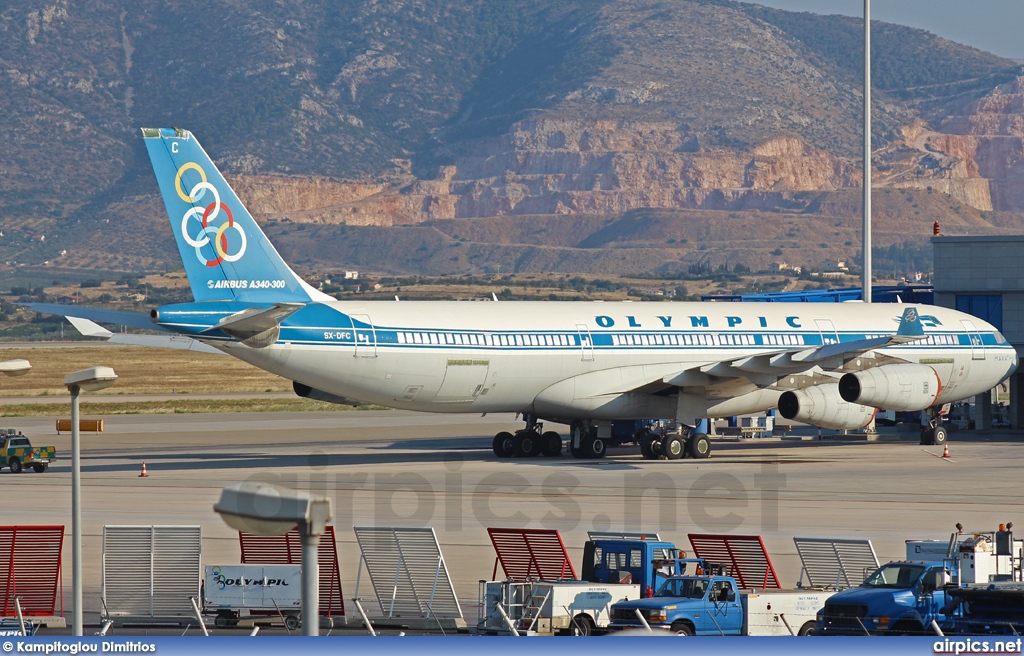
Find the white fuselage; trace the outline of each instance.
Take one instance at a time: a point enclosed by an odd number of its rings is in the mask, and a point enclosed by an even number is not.
[[[279,375],[333,394],[366,403],[430,412],[530,412],[562,418],[592,418],[602,414],[603,403],[586,402],[594,397],[609,400],[632,393],[638,399],[606,406],[616,418],[664,418],[670,405],[654,397],[645,405],[637,392],[686,371],[760,354],[811,349],[828,344],[895,334],[903,306],[889,304],[827,303],[426,302],[325,303],[338,317],[319,326],[284,324],[278,342],[266,348],[251,348],[236,342],[210,341],[225,352]],[[920,306],[927,339],[878,350],[882,354],[934,367],[943,385],[938,403],[966,398],[992,388],[1015,370],[1017,353],[989,323],[947,308]],[[736,404],[715,402],[759,392],[748,382],[706,388],[708,417],[737,414]],[[761,398],[750,411],[772,407]]]

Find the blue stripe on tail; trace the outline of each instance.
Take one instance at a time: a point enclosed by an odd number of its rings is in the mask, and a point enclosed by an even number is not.
[[[142,132],[194,298],[198,301],[231,300],[249,302],[307,302],[313,300],[333,300],[312,288],[297,276],[279,255],[193,135],[184,129],[144,128]]]

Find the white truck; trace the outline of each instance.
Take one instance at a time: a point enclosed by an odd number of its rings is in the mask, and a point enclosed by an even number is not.
[[[531,582],[485,581],[480,583],[484,615],[477,627],[479,633],[529,635],[590,635],[597,631],[607,629],[611,621],[610,607],[615,602],[640,598],[640,584],[595,583],[583,581],[537,581]]]
[[[206,565],[203,588],[203,612],[215,616],[215,626],[223,628],[236,625],[240,619],[263,616],[283,616],[285,625],[290,631],[299,628],[301,601],[301,568],[297,565]]]

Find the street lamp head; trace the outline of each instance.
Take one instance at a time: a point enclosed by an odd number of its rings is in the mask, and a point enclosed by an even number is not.
[[[239,531],[261,535],[283,535],[300,524],[305,525],[308,532],[317,535],[322,534],[327,521],[331,519],[330,499],[314,497],[307,493],[259,482],[245,482],[223,488],[220,499],[214,509],[228,525]]]
[[[0,362],[0,372],[8,376],[18,376],[26,374],[30,371],[31,367],[30,363],[26,360],[22,359],[15,359],[17,360],[12,360]]]
[[[103,366],[98,366],[67,374],[64,378],[64,383],[69,389],[76,387],[83,391],[93,392],[104,389],[112,385],[118,377],[111,367]]]

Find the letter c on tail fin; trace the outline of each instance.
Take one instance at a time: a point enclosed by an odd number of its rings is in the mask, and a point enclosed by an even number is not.
[[[301,302],[333,300],[300,279],[283,260],[193,135],[186,130],[174,128],[143,128],[142,132],[195,301],[233,300],[247,302]]]

